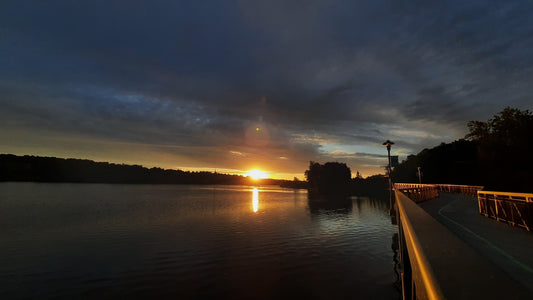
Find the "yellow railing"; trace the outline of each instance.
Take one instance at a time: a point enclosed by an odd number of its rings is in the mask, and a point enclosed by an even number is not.
[[[417,233],[417,228],[432,226],[440,226],[434,220],[417,205],[411,201],[412,199],[402,192],[397,187],[395,193],[397,212],[397,216],[400,221],[398,229],[399,233],[400,260],[402,268],[401,273],[403,299],[415,299],[419,298],[424,299],[446,299],[442,291],[424,247],[419,233]],[[405,188],[417,188],[413,187],[402,186]]]
[[[531,293],[511,279],[507,275],[494,265],[490,263],[462,241],[397,188],[395,194],[399,236],[398,234],[403,299],[530,299]]]
[[[409,198],[418,203],[424,201],[438,197],[440,192],[447,192],[467,194],[467,195],[476,196],[478,191],[484,188],[481,186],[456,185],[446,184],[425,184],[403,183],[395,183],[394,188],[401,191],[406,194]]]
[[[409,189],[413,188],[430,187],[434,187],[439,185],[435,184],[425,184],[407,183],[394,183],[394,187],[397,189]]]
[[[448,192],[466,194],[473,196],[477,196],[477,192],[483,189],[485,187],[481,186],[460,185],[446,184],[438,184],[439,190],[443,192]]]
[[[394,186],[395,190],[401,191],[403,193],[416,203],[421,202],[438,197],[439,197],[439,190],[438,185],[430,184],[422,184],[400,183],[395,183]]]
[[[495,192],[497,191],[477,191],[478,196],[479,212],[487,217],[492,218],[498,221],[504,222],[514,226],[523,228],[529,231],[531,231],[533,227],[533,194],[523,193]]]

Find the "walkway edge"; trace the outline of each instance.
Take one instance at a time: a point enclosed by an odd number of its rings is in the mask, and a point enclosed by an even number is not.
[[[492,299],[531,299],[531,293],[524,287],[509,277],[500,269],[491,262],[478,255],[471,247],[467,245],[400,191],[396,191],[396,203],[398,208],[400,237],[405,239],[399,243],[408,250],[409,260],[413,270],[412,275],[416,293],[418,298],[441,299],[475,299],[479,298]]]

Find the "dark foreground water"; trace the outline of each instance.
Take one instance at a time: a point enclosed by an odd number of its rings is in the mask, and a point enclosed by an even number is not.
[[[81,298],[272,299],[396,299],[400,296],[393,283],[397,280],[392,242],[396,230],[387,213],[388,203],[367,198],[354,198],[336,205],[325,205],[317,201],[309,201],[306,192],[271,187],[201,186],[166,185],[45,184],[29,183],[0,183],[0,298],[55,298],[76,299]]]

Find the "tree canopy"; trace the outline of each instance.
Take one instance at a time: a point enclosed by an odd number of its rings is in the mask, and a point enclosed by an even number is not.
[[[345,163],[333,162],[328,162],[322,165],[319,163],[311,161],[309,166],[309,170],[304,171],[308,184],[309,190],[311,193],[326,194],[341,194],[349,192],[351,181],[351,170]]]
[[[533,192],[533,178],[531,170],[533,166],[533,156],[531,152],[533,144],[533,114],[527,110],[521,110],[507,107],[487,121],[471,121],[467,124],[469,131],[465,138],[448,144],[443,143],[431,149],[425,149],[416,155],[410,156],[393,170],[392,177],[395,182],[418,182],[417,173],[417,167],[421,167],[423,174],[422,179],[424,183],[472,184],[485,186],[485,190],[494,190],[516,192]]]
[[[468,122],[469,133],[465,137],[466,139],[474,141],[494,143],[499,143],[509,147],[526,146],[531,146],[531,142],[533,127],[533,114],[528,110],[523,111],[518,109],[507,107],[492,118],[485,122],[479,121],[472,121]]]

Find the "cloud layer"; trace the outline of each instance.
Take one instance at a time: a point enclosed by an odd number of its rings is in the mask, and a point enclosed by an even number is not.
[[[309,161],[344,161],[365,175],[381,172],[386,162],[381,144],[386,138],[396,141],[393,152],[402,156],[465,136],[468,120],[484,120],[508,106],[532,110],[533,46],[533,5],[527,1],[426,2],[412,1],[311,1],[163,1],[140,3],[124,1],[78,3],[67,1],[12,2],[4,6],[0,14],[0,99],[1,151],[90,158],[168,167],[245,170],[252,168],[262,168],[289,176],[303,173]]]

